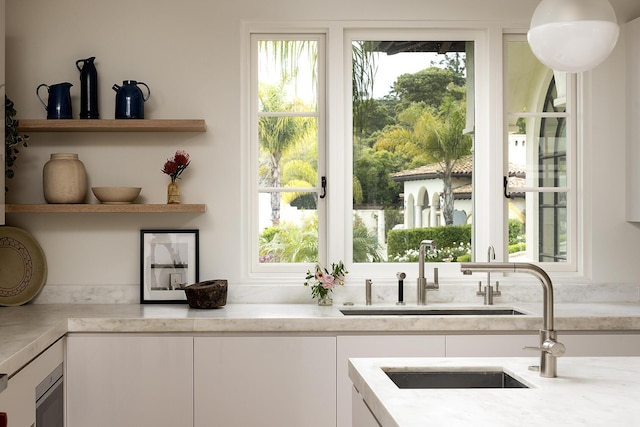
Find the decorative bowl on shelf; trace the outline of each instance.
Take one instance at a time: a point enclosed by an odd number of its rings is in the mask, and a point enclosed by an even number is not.
[[[141,191],[141,187],[92,187],[92,192],[101,203],[106,204],[130,204],[137,198]]]

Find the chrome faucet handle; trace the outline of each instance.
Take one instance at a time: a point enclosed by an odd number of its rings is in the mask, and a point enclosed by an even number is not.
[[[540,351],[548,353],[555,357],[560,357],[564,355],[566,350],[565,345],[561,343],[551,339],[546,339],[542,344],[542,346],[524,346],[523,349],[528,350]]]
[[[430,290],[438,290],[439,288],[438,268],[437,267],[433,269],[433,273],[434,281],[430,283],[427,281],[425,284],[425,289]]]
[[[550,339],[548,339],[543,342],[542,346],[542,350],[556,357],[559,357],[564,355],[566,351],[566,348],[564,344]]]

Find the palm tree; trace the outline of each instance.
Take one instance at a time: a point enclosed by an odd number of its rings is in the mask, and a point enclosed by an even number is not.
[[[423,107],[415,103],[401,114],[401,118],[413,123],[413,136],[433,161],[439,163],[442,168],[443,192],[443,214],[446,225],[453,225],[454,198],[452,183],[452,171],[459,159],[470,154],[472,143],[470,136],[463,133],[466,124],[465,107],[464,102],[457,101],[449,96],[438,111],[428,107]]]
[[[266,156],[267,170],[265,178],[268,187],[281,188],[280,164],[283,156],[294,144],[300,140],[311,127],[311,122],[309,118],[278,115],[268,116],[261,116],[258,123],[258,134],[261,149]],[[282,84],[280,87],[270,86],[262,86],[258,92],[264,113],[274,112],[295,111],[294,105],[287,105],[283,99]],[[280,193],[271,192],[271,207],[272,211],[271,218],[273,226],[278,226],[280,221]]]

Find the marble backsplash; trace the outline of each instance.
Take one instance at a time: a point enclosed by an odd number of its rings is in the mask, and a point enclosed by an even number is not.
[[[84,285],[63,285],[51,284],[46,286],[33,302],[39,304],[112,304],[134,304],[140,301],[140,286]],[[557,303],[586,303],[601,302],[605,303],[640,302],[640,284],[608,284],[554,283],[554,298]],[[229,284],[227,303],[272,303],[295,304],[314,303],[310,295],[310,288],[300,285],[274,285],[270,284],[256,285]],[[440,283],[440,290],[428,292],[427,303],[451,303],[465,305],[483,305],[483,297],[475,295],[479,285]],[[542,301],[542,287],[536,283],[501,284],[500,285],[501,296],[494,296],[494,304],[506,304]],[[333,296],[334,304],[352,303],[356,305],[365,305],[365,286],[349,283],[345,286],[335,289]],[[374,282],[372,289],[372,303],[393,305],[397,300],[398,285],[382,284],[378,285]],[[415,305],[416,297],[415,283],[405,282],[404,293],[404,300],[407,305]]]

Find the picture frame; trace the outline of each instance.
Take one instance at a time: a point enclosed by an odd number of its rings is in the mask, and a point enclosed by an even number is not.
[[[140,236],[140,270],[141,274],[140,303],[186,303],[187,299],[183,287],[199,281],[199,230],[195,229],[173,230],[152,230],[142,229]]]

